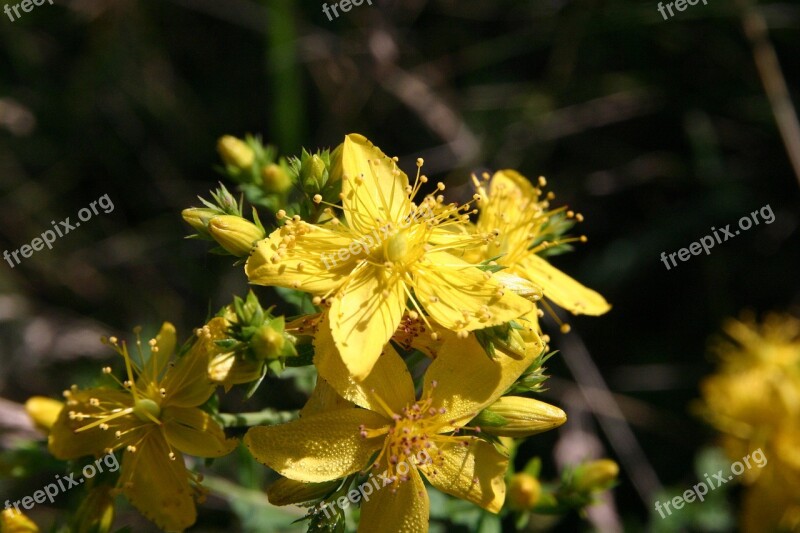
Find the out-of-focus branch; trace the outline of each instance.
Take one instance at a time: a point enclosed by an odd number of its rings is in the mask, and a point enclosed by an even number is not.
[[[752,4],[750,0],[737,0],[738,5],[742,12],[742,22],[745,34],[753,49],[754,60],[783,141],[796,176],[800,184],[800,126],[795,108],[791,100],[784,76],[774,48],[769,38],[766,21],[757,7]]]

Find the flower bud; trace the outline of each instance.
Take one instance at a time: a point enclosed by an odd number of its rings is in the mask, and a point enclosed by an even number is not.
[[[37,427],[45,431],[49,431],[57,419],[64,405],[62,402],[50,398],[38,396],[35,396],[28,399],[25,404],[25,409],[28,415],[33,421]]]
[[[278,164],[273,163],[263,167],[261,171],[262,183],[262,189],[268,193],[282,193],[288,190],[292,185],[292,180],[288,173]]]
[[[267,489],[267,496],[270,503],[277,506],[311,502],[323,498],[335,488],[338,482],[334,481],[319,483],[306,483],[285,478],[280,478]]]
[[[187,208],[182,211],[182,218],[200,235],[206,237],[210,237],[207,227],[212,218],[219,215],[219,211],[208,208]]]
[[[574,472],[573,477],[573,488],[579,492],[587,493],[605,490],[611,486],[616,480],[619,473],[619,467],[615,461],[608,459],[601,459],[586,463],[577,467]]]
[[[303,162],[302,168],[300,172],[300,179],[302,180],[304,188],[308,191],[317,192],[321,191],[325,186],[327,169],[325,163],[319,155],[315,154]]]
[[[542,489],[539,481],[534,477],[526,473],[518,473],[513,475],[509,483],[508,492],[508,497],[509,505],[512,509],[521,511],[530,509],[537,504],[540,498]]]
[[[255,158],[253,150],[243,141],[231,135],[225,135],[218,140],[217,149],[221,157],[226,164],[242,170],[250,168]]]
[[[241,217],[230,215],[219,215],[210,220],[208,226],[208,230],[211,235],[222,247],[233,255],[239,257],[243,257],[248,255],[256,242],[265,238],[266,236],[263,230],[251,222]]]
[[[557,407],[534,399],[515,396],[506,396],[499,399],[493,404],[483,411],[474,419],[473,424],[481,427],[482,432],[494,435],[520,438],[525,437],[553,429],[563,424],[567,418],[565,412]]]
[[[282,333],[265,324],[255,332],[250,341],[250,345],[258,360],[273,359],[280,357],[283,353],[283,349],[286,341]]]

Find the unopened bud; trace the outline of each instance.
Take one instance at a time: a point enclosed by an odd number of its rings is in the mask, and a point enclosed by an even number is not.
[[[222,247],[233,255],[239,257],[248,256],[255,243],[265,238],[265,233],[254,224],[244,218],[231,215],[221,215],[211,219],[208,225],[208,230],[211,235]]]
[[[28,415],[33,421],[37,427],[45,431],[49,431],[57,419],[64,405],[62,402],[50,398],[39,396],[33,396],[26,401],[25,405],[25,409]]]
[[[526,473],[518,473],[513,475],[509,483],[508,492],[508,497],[509,505],[512,509],[521,511],[530,509],[536,505],[540,499],[542,490],[540,482],[534,477]]]
[[[284,346],[286,341],[282,333],[265,324],[255,332],[250,341],[250,345],[258,360],[267,359],[275,359],[282,355]]]
[[[265,192],[270,193],[281,193],[287,191],[292,185],[291,177],[289,175],[280,165],[273,163],[263,167],[261,172],[262,180],[262,187]]]
[[[280,478],[267,489],[267,496],[270,503],[277,506],[305,503],[314,501],[323,498],[335,488],[337,481],[332,481],[320,483],[306,483],[285,478]]]
[[[210,237],[208,230],[208,224],[212,218],[219,215],[219,211],[208,208],[187,208],[182,211],[182,217],[188,224],[202,236],[206,237]]]
[[[616,480],[619,474],[619,467],[615,461],[608,459],[601,459],[586,463],[577,467],[574,472],[573,477],[573,488],[579,492],[587,493],[605,490],[611,486]]]
[[[250,168],[255,158],[253,150],[243,141],[231,135],[225,135],[218,140],[217,149],[221,157],[226,164],[242,170]]]
[[[506,396],[499,399],[493,404],[483,411],[473,420],[473,424],[480,426],[483,432],[498,436],[505,436],[519,438],[525,437],[553,429],[565,423],[567,418],[565,412],[559,408],[538,400],[516,396]]]
[[[300,177],[301,177],[303,186],[306,191],[315,193],[321,191],[326,184],[326,162],[318,155],[314,154],[303,161]]]

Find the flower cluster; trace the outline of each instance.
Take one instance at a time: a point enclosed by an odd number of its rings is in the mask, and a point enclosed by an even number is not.
[[[771,314],[758,324],[751,315],[739,320],[729,320],[723,328],[728,337],[717,340],[714,350],[721,361],[720,369],[701,384],[703,400],[699,411],[721,434],[721,445],[732,461],[756,449],[761,449],[770,462],[763,468],[746,470],[742,480],[747,487],[743,495],[741,527],[743,531],[794,531],[800,528],[800,402],[800,319],[787,315]]]
[[[242,440],[253,457],[280,475],[267,494],[276,505],[299,504],[309,506],[309,529],[342,530],[346,516],[339,501],[348,504],[361,493],[359,532],[427,532],[430,502],[424,480],[442,492],[498,514],[504,507],[513,442],[564,424],[565,412],[530,396],[541,388],[549,340],[539,322],[547,310],[565,333],[569,330],[550,303],[576,314],[601,315],[610,309],[604,298],[552,266],[546,257],[586,238],[564,235],[582,215],[550,205],[554,194],[543,192],[544,177],[533,184],[512,169],[473,178],[476,193],[462,205],[445,201],[443,183],[430,184],[419,158],[413,184],[397,163],[361,135],[350,134],[338,148],[283,160],[254,138],[223,137],[218,146],[227,173],[254,208],[252,222],[243,216],[242,205],[222,185],[202,207],[185,209],[182,215],[201,238],[217,241],[221,252],[241,258],[250,284],[272,287],[301,313],[290,320],[263,308],[253,292],[222,309],[178,351],[174,327],[165,323],[145,356],[140,339],[136,341],[138,357],[132,357],[125,342],[106,340],[123,357],[127,378],[111,386],[65,390],[66,402],[55,417],[42,414],[34,401],[28,410],[49,432],[49,450],[60,460],[120,452],[123,467],[111,490],[119,493],[164,530],[181,531],[196,522],[195,500],[203,498],[202,477],[184,455],[213,459],[231,452],[239,441],[226,437],[223,426],[249,426]],[[286,366],[314,366],[316,385],[298,416],[266,410],[255,415],[220,413],[215,391],[247,383],[251,397],[269,374],[279,375]],[[608,487],[617,473],[605,465],[601,481],[579,473],[540,507],[545,512],[560,512],[588,504],[594,491]],[[535,510],[530,479],[515,477],[512,511]],[[274,226],[263,226],[254,207],[267,208],[274,216]]]

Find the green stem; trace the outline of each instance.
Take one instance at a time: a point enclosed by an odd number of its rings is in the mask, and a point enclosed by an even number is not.
[[[220,413],[216,416],[224,427],[239,427],[263,425],[274,425],[289,422],[297,417],[297,411],[279,411],[272,409],[265,409],[259,412],[243,413]]]

